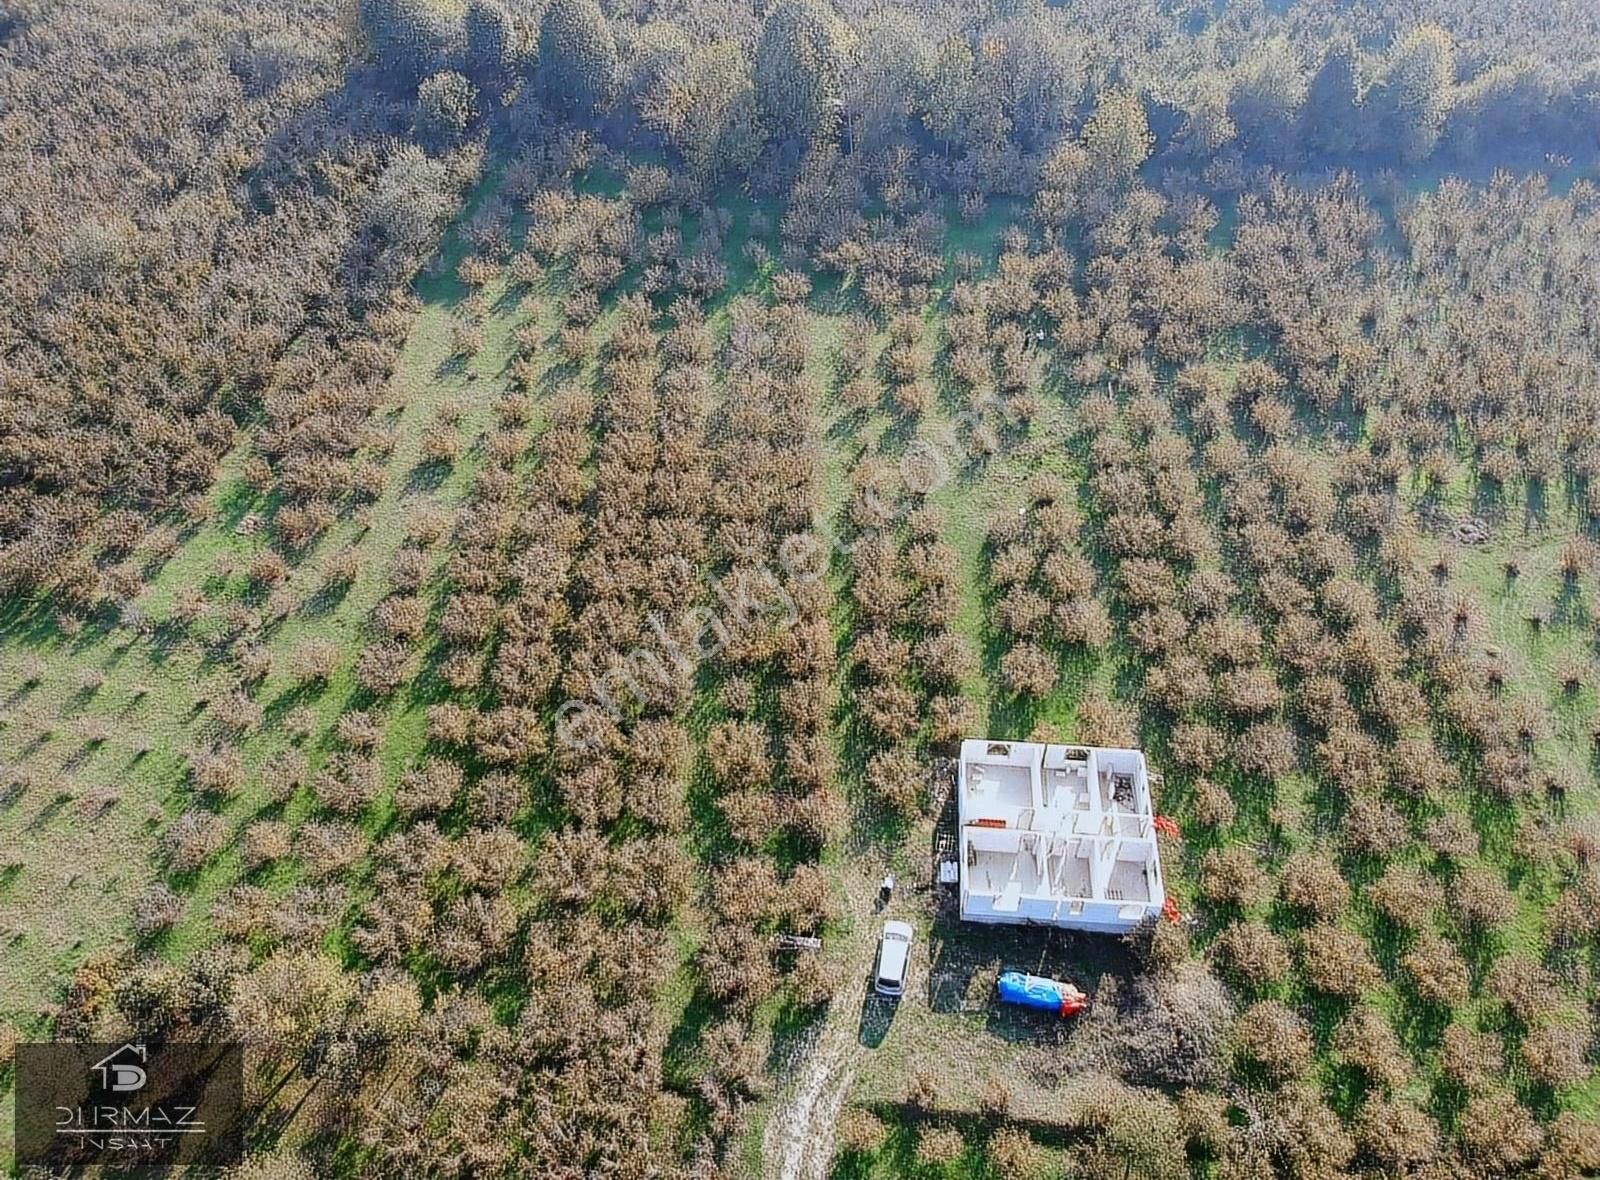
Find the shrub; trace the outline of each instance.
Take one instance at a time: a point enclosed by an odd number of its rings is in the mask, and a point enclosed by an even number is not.
[[[402,776],[395,793],[395,804],[402,814],[410,816],[439,813],[450,807],[463,783],[463,775],[459,765],[441,758],[433,757]]]
[[[1114,633],[1114,624],[1108,607],[1098,598],[1090,598],[1057,605],[1051,613],[1061,643],[1081,647],[1091,652],[1098,652],[1109,644]]]
[[[1191,1150],[1203,1156],[1215,1157],[1221,1155],[1227,1144],[1231,1131],[1231,1126],[1228,1120],[1228,1101],[1223,1095],[1190,1089],[1183,1091],[1178,1098],[1178,1116]]]
[[[1313,1045],[1310,1033],[1302,1019],[1279,1000],[1261,1000],[1241,1014],[1234,1028],[1237,1050],[1242,1057],[1256,1065],[1275,1081],[1283,1083],[1303,1075],[1311,1063]]]
[[[917,644],[916,653],[918,664],[926,681],[935,686],[957,686],[976,667],[976,658],[970,644],[964,637],[950,631],[942,631],[926,636]]]
[[[1539,1163],[1540,1174],[1543,1180],[1575,1180],[1600,1173],[1600,1128],[1570,1111],[1563,1111],[1546,1129],[1546,1144]],[[0,1041],[0,1065],[4,1064],[3,1041]],[[5,1031],[0,1026],[0,1039]]]
[[[759,788],[739,788],[728,791],[719,797],[718,806],[726,819],[735,840],[751,846],[759,846],[769,837],[778,825],[778,801],[764,786]]]
[[[1352,999],[1381,985],[1382,976],[1371,958],[1364,939],[1358,934],[1327,923],[1319,923],[1300,934],[1299,945],[1301,963],[1308,982],[1314,988],[1329,995]]]
[[[328,639],[313,638],[300,641],[292,650],[289,663],[292,675],[301,684],[325,683],[334,675],[340,663],[340,649],[334,641]]]
[[[1389,855],[1406,842],[1406,824],[1404,818],[1384,800],[1375,796],[1363,794],[1351,799],[1342,821],[1344,843],[1350,853],[1358,856],[1379,858]]]
[[[1414,865],[1395,864],[1388,866],[1381,878],[1368,888],[1368,896],[1375,909],[1397,925],[1410,930],[1421,930],[1431,925],[1434,912],[1443,901],[1443,891],[1435,880],[1424,870]]]
[[[1045,651],[1036,645],[1025,641],[1012,646],[1002,657],[1000,663],[1001,678],[1009,691],[1023,696],[1042,696],[1050,692],[1055,685],[1057,677],[1056,661]]]
[[[228,1009],[229,1020],[237,1035],[245,1041],[274,1046],[280,1053],[297,1054],[319,1036],[340,1025],[355,988],[354,979],[343,972],[335,960],[316,952],[279,952],[244,975],[237,982]]]
[[[409,678],[411,657],[405,648],[395,642],[382,642],[365,647],[358,657],[355,670],[356,681],[366,691],[380,697],[390,696],[399,690]]]
[[[518,815],[527,800],[527,789],[514,774],[503,771],[495,771],[483,775],[469,786],[467,796],[468,815],[472,822],[481,826],[509,824]]]
[[[1482,1167],[1507,1172],[1528,1161],[1539,1148],[1542,1138],[1538,1125],[1528,1110],[1517,1102],[1510,1092],[1497,1089],[1471,1095],[1458,1121],[1459,1137],[1468,1157]]]
[[[1375,1009],[1363,1005],[1355,1007],[1336,1028],[1333,1039],[1333,1048],[1343,1062],[1360,1070],[1372,1085],[1390,1090],[1396,1090],[1406,1082],[1410,1072],[1408,1060],[1393,1029],[1385,1018]]]
[[[221,817],[210,812],[191,810],[185,812],[174,821],[162,838],[162,848],[167,864],[173,872],[183,874],[195,871],[223,847],[227,837],[227,828]]]
[[[1004,1126],[994,1131],[988,1139],[986,1151],[989,1161],[998,1174],[1011,1180],[1044,1180],[1050,1170],[1049,1154],[1032,1140],[1026,1132],[1016,1127]]]
[[[428,740],[441,745],[452,746],[464,744],[470,739],[474,718],[471,711],[459,705],[446,702],[428,706],[425,712]]]
[[[270,1153],[256,1152],[249,1155],[244,1162],[229,1169],[223,1174],[227,1180],[315,1180],[316,1174],[313,1165],[288,1148],[281,1148]]]
[[[1419,936],[1414,946],[1403,955],[1401,961],[1402,970],[1419,997],[1429,1003],[1445,1007],[1463,1002],[1469,994],[1470,976],[1467,964],[1446,940],[1430,931]]]
[[[204,794],[224,798],[232,798],[242,791],[246,779],[242,757],[236,749],[199,748],[190,752],[188,759],[192,778],[196,789]]]
[[[1005,635],[1020,635],[1035,638],[1045,630],[1045,621],[1050,615],[1050,605],[1044,596],[1026,587],[1012,587],[995,606],[995,624]]]
[[[1261,921],[1236,921],[1224,929],[1213,945],[1213,951],[1225,969],[1248,987],[1258,989],[1268,987],[1280,981],[1288,974],[1291,964],[1288,950],[1283,940],[1275,934]]]
[[[1260,866],[1259,857],[1253,849],[1236,845],[1223,849],[1214,849],[1206,853],[1201,863],[1200,889],[1203,896],[1215,905],[1248,910],[1260,904],[1266,898],[1269,880]]]
[[[340,741],[350,748],[363,751],[371,751],[380,744],[383,733],[381,721],[371,713],[363,710],[351,710],[341,715],[335,726],[335,731]]]
[[[1224,708],[1238,717],[1259,717],[1276,711],[1282,706],[1283,694],[1272,672],[1260,666],[1224,670],[1217,677],[1217,694]]]
[[[1476,854],[1479,849],[1479,839],[1468,818],[1460,813],[1450,812],[1430,819],[1424,825],[1422,835],[1427,846],[1437,854],[1448,859],[1459,860]]]
[[[248,685],[258,685],[270,675],[273,665],[273,659],[270,652],[265,646],[258,644],[247,644],[236,653],[236,661],[241,682]]]
[[[1486,981],[1487,991],[1504,1004],[1512,1015],[1525,1025],[1530,1025],[1554,1015],[1559,1009],[1562,997],[1558,982],[1550,972],[1538,963],[1521,955],[1508,955],[1498,960],[1489,971]]]
[[[1140,971],[1156,976],[1168,975],[1189,959],[1190,947],[1187,930],[1183,924],[1150,917],[1143,920],[1124,936],[1123,942],[1129,949]]]
[[[930,723],[929,740],[937,745],[950,746],[955,744],[977,732],[982,723],[976,703],[965,697],[957,696],[936,696],[929,701],[928,712]]]
[[[311,821],[304,824],[295,832],[294,845],[295,856],[304,863],[307,871],[313,878],[323,878],[338,875],[351,868],[366,850],[366,840],[361,831],[348,823]]]
[[[1296,753],[1293,734],[1284,724],[1276,722],[1260,722],[1249,727],[1239,738],[1234,751],[1234,760],[1239,769],[1270,779],[1285,775],[1295,767]]]
[[[1203,777],[1196,780],[1192,792],[1191,813],[1195,821],[1206,827],[1221,828],[1232,823],[1236,815],[1236,805],[1225,787],[1211,779]]]
[[[723,722],[713,726],[708,735],[706,746],[707,759],[714,777],[724,787],[731,788],[764,786],[771,777],[772,767],[767,751],[768,738],[765,728],[757,722]]]
[[[985,1117],[992,1120],[998,1120],[1004,1117],[1010,1108],[1012,1097],[1010,1086],[1004,1079],[996,1076],[991,1076],[985,1079],[979,1095],[978,1106],[980,1113]]]
[[[381,602],[373,612],[374,625],[379,635],[402,642],[413,642],[421,636],[426,622],[426,609],[420,599],[413,595],[397,595]]]
[[[288,800],[305,781],[308,769],[308,762],[305,754],[299,750],[288,748],[274,753],[265,760],[260,770],[260,779],[269,799],[275,803],[282,803]]]
[[[1092,690],[1078,703],[1078,738],[1094,745],[1122,748],[1134,745],[1137,741],[1137,726],[1132,712],[1123,704],[1112,701],[1101,693]]]
[[[1172,729],[1169,746],[1173,757],[1182,767],[1203,773],[1215,769],[1221,762],[1228,748],[1228,743],[1224,734],[1214,726],[1204,722],[1182,722]]]
[[[1282,889],[1285,902],[1324,921],[1338,920],[1348,906],[1349,888],[1331,857],[1322,852],[1300,852],[1290,857],[1283,867]]]
[[[312,782],[312,789],[323,806],[339,814],[354,814],[364,809],[377,795],[381,784],[381,776],[376,760],[348,753],[338,753],[329,759]]]
[[[241,738],[253,733],[259,728],[263,719],[263,710],[242,688],[224,694],[212,703],[212,714],[219,725],[235,738]]]
[[[134,904],[133,923],[136,934],[141,938],[147,938],[173,927],[181,920],[186,909],[186,900],[162,882],[155,882],[148,887]]]
[[[960,1131],[956,1127],[940,1124],[927,1124],[918,1133],[916,1151],[917,1161],[922,1164],[935,1166],[950,1164],[961,1158],[965,1151],[965,1141]]]
[[[924,1112],[932,1110],[938,1103],[938,1085],[936,1075],[928,1068],[916,1068],[907,1078],[905,1100],[910,1107]]]
[[[1556,1088],[1574,1084],[1588,1077],[1589,1068],[1586,1060],[1590,1039],[1587,1028],[1562,1025],[1548,1025],[1534,1029],[1524,1038],[1519,1050],[1520,1057],[1530,1076],[1539,1083]]]
[[[1399,1174],[1414,1166],[1430,1163],[1439,1155],[1441,1134],[1433,1120],[1412,1102],[1388,1098],[1375,1093],[1368,1096],[1357,1116],[1354,1130],[1359,1148],[1386,1169]]]
[[[869,1111],[859,1106],[849,1106],[841,1113],[836,1128],[837,1139],[842,1150],[847,1153],[862,1155],[873,1155],[882,1147],[887,1137],[887,1130],[880,1119]]]
[[[259,820],[250,824],[243,833],[242,859],[247,869],[256,869],[288,855],[290,847],[290,829],[287,823],[277,820]]]
[[[1079,1088],[1067,1117],[1083,1131],[1083,1141],[1072,1149],[1068,1157],[1069,1176],[1109,1180],[1117,1177],[1137,1176],[1150,1180],[1181,1180],[1188,1175],[1184,1147],[1184,1127],[1175,1105],[1159,1092],[1129,1087],[1108,1080]]]
[[[283,581],[288,575],[288,565],[281,555],[270,549],[264,549],[257,552],[250,561],[247,572],[247,577],[252,586],[259,590],[267,589]]]
[[[879,740],[892,742],[907,738],[917,730],[921,721],[918,697],[909,689],[901,685],[880,683],[869,686],[856,697],[863,722]]]
[[[869,759],[866,772],[866,783],[872,795],[901,816],[912,816],[920,809],[925,779],[923,760],[910,748],[903,747],[877,753]]]
[[[1480,1089],[1501,1075],[1504,1068],[1499,1040],[1494,1035],[1474,1031],[1460,1024],[1451,1024],[1445,1030],[1441,1040],[1439,1063],[1444,1076],[1469,1089]]]
[[[1464,928],[1475,933],[1481,933],[1510,921],[1516,911],[1516,899],[1497,873],[1490,869],[1479,866],[1469,866],[1461,870],[1452,882],[1448,892],[1452,910]]]
[[[1203,707],[1212,692],[1211,681],[1200,661],[1191,655],[1179,652],[1172,655],[1163,661],[1147,667],[1143,685],[1143,694],[1147,703],[1173,714],[1183,714]]]

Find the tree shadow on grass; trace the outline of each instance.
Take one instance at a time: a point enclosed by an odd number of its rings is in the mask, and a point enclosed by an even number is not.
[[[1356,1000],[1350,997],[1336,996],[1308,989],[1303,993],[1299,1009],[1305,1016],[1319,1053],[1324,1054],[1330,1052],[1334,1032],[1356,1004]]]
[[[1525,482],[1523,501],[1523,532],[1527,533],[1541,531],[1548,523],[1549,511],[1547,489],[1545,482],[1540,479],[1530,479]]]
[[[277,729],[289,713],[298,706],[312,702],[327,691],[327,686],[319,682],[314,683],[308,682],[294,685],[284,690],[263,706],[263,729]]]
[[[235,479],[224,484],[218,491],[215,502],[217,507],[215,523],[230,533],[234,532],[242,520],[253,511],[257,511],[267,518],[277,506],[278,499],[276,495],[264,498],[243,479]]]
[[[1505,519],[1507,512],[1507,497],[1505,488],[1498,482],[1480,474],[1475,482],[1472,499],[1472,509],[1474,514],[1493,524],[1498,524]]]
[[[1504,951],[1504,941],[1498,932],[1488,928],[1466,927],[1458,931],[1457,946],[1468,965],[1475,986],[1481,985],[1495,962]]]
[[[299,613],[303,618],[312,618],[325,617],[337,609],[348,595],[353,586],[353,581],[324,582],[302,601]]]
[[[464,353],[454,352],[436,364],[434,372],[435,378],[442,379],[466,376],[472,358]]]
[[[0,637],[10,642],[30,647],[41,647],[48,643],[66,638],[49,603],[47,596],[29,598],[14,594],[0,601]]]
[[[1330,1066],[1324,1076],[1324,1089],[1330,1108],[1348,1123],[1358,1114],[1369,1092],[1369,1086],[1363,1072],[1354,1066],[1340,1063]]]
[[[1586,629],[1592,623],[1592,616],[1581,584],[1576,578],[1564,577],[1556,594],[1550,617],[1552,626]]]
[[[431,493],[438,490],[450,475],[454,465],[448,461],[423,459],[413,466],[407,474],[404,490],[406,494],[414,495]]]
[[[1394,1024],[1402,1044],[1413,1058],[1421,1058],[1436,1048],[1441,1041],[1445,1030],[1453,1020],[1449,1006],[1432,1003],[1417,995],[1409,985],[1402,982],[1396,992],[1399,1002]]]

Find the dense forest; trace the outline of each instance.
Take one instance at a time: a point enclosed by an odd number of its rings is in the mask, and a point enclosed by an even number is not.
[[[1600,1165],[1600,8],[1575,0],[1122,0],[270,0],[0,0],[0,901],[0,1111],[13,1104],[18,1042],[233,1039],[248,1046],[249,1155],[230,1180],[374,1177],[1187,1178],[1584,1177]],[[1157,769],[1171,915],[1127,938],[961,927],[932,876],[954,748],[981,735],[1144,748]],[[885,1031],[862,998],[887,870],[922,964]],[[1014,966],[1075,979],[1093,1002],[1070,1023],[997,1014],[995,974]]]

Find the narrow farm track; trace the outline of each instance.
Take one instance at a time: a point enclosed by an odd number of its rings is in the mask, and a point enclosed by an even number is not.
[[[848,1003],[834,1003],[793,1055],[799,1072],[786,1099],[782,1102],[767,1125],[763,1148],[766,1176],[774,1180],[821,1180],[826,1176],[833,1152],[835,1125],[865,1050],[856,1038]]]
[[[785,1082],[764,1131],[762,1147],[763,1180],[824,1180],[833,1156],[836,1123],[868,1051],[859,1038],[861,992],[872,965],[877,924],[872,903],[878,877],[858,865],[847,871],[841,883],[845,892],[844,909],[848,925],[827,953],[836,958],[841,976],[840,986],[823,1016],[797,1044],[787,1063]]]

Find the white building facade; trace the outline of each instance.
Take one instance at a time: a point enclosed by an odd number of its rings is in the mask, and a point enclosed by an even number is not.
[[[962,743],[957,779],[960,916],[967,921],[1047,925],[1107,933],[1125,933],[1149,916],[1160,914],[1166,898],[1159,862],[1148,772],[1143,754],[1138,750],[970,739]]]

